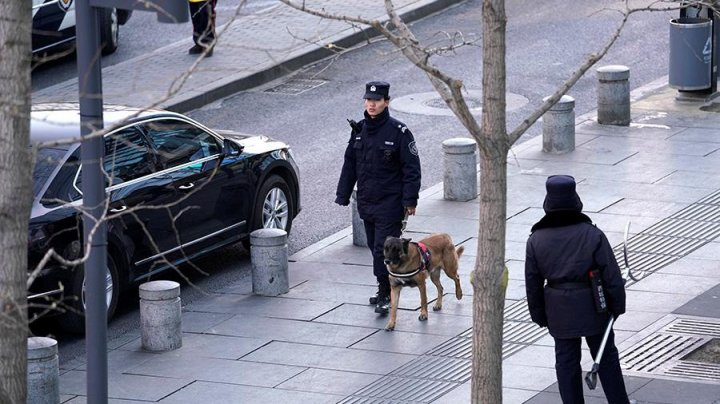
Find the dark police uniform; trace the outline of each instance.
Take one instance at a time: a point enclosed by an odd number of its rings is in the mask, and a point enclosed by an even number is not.
[[[215,25],[216,15],[215,11],[217,0],[189,0],[190,15],[193,27],[193,38],[195,45],[189,49],[189,54],[199,54],[203,52],[207,49],[206,57],[212,56],[213,48],[213,43],[216,38]]]
[[[547,327],[555,342],[556,369],[559,391],[564,404],[584,403],[582,381],[581,356],[581,337],[584,337],[593,357],[597,354],[606,327],[611,315],[617,317],[625,312],[625,292],[620,270],[611,247],[604,233],[592,224],[591,219],[582,213],[582,203],[575,190],[575,180],[569,176],[550,176],[546,182],[547,194],[544,204],[545,216],[531,228],[532,233],[527,242],[526,252],[525,273],[527,300],[532,320],[543,327]],[[608,404],[625,404],[629,402],[620,367],[618,351],[614,343],[614,334],[611,330],[606,344],[598,372]],[[597,312],[588,273],[591,268],[600,270],[607,306],[607,312]]]
[[[378,280],[380,296],[389,297],[389,286],[388,273],[384,263],[383,246],[385,239],[389,236],[399,237],[406,207],[416,207],[421,183],[421,167],[413,135],[403,123],[389,116],[388,107],[379,115],[372,119],[366,111],[365,118],[358,123],[359,131],[353,130],[344,157],[344,162],[336,193],[336,203],[348,206],[353,188],[357,183],[357,206],[360,217],[364,222],[368,246],[372,252],[374,274]],[[382,82],[371,82],[366,85],[365,98],[379,99],[383,97],[389,97],[389,84]]]

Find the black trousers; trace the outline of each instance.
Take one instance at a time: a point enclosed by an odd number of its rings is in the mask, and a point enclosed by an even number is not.
[[[196,44],[205,47],[210,45],[216,39],[215,30],[215,9],[217,0],[207,0],[199,2],[189,2],[191,21],[192,19],[193,31],[193,39]]]
[[[583,375],[581,367],[581,338],[575,338],[565,339],[555,338],[556,371],[561,398],[564,404],[583,404]],[[607,400],[609,404],[628,404],[629,402],[620,366],[618,351],[614,343],[614,333],[611,329],[600,363],[598,374]],[[603,333],[597,335],[585,337],[586,343],[590,350],[593,358],[595,358],[602,340]]]
[[[384,262],[383,248],[385,240],[388,236],[399,237],[401,234],[402,222],[376,222],[364,220],[364,225],[368,247],[371,251],[373,259],[373,272],[380,286],[380,292],[389,294],[389,285],[388,272]]]

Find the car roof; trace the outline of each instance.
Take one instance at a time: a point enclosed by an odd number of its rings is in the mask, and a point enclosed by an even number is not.
[[[44,103],[32,105],[30,129],[30,139],[32,144],[55,142],[72,139],[77,139],[81,136],[80,129],[80,112],[78,103]],[[155,109],[144,109],[113,105],[104,105],[103,118],[105,128],[131,123],[147,119],[149,117],[181,117],[182,115],[167,111]]]

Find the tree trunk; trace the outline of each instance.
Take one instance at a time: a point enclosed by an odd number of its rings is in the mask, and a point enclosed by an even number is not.
[[[26,312],[27,276],[27,250],[28,222],[32,197],[31,171],[32,167],[29,146],[30,81],[31,35],[31,9],[25,1],[11,1],[4,4],[3,16],[0,20],[0,97],[0,269],[0,403],[25,403],[27,394],[27,316]]]
[[[481,134],[478,140],[481,164],[480,195],[480,217],[476,268],[473,274],[473,364],[471,398],[473,403],[502,403],[502,347],[504,292],[502,282],[504,269],[507,176],[506,161],[510,144],[507,139],[505,85],[506,78],[505,55],[505,37],[506,19],[503,0],[483,0],[483,105]]]

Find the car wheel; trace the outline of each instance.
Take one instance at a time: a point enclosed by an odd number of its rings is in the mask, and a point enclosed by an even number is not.
[[[66,291],[66,298],[70,301],[66,301],[67,311],[61,316],[60,323],[61,328],[72,333],[80,333],[84,332],[85,326],[85,302],[86,280],[83,266],[79,266],[74,269],[69,287]],[[107,254],[107,261],[106,280],[105,284],[106,294],[107,316],[108,320],[112,317],[117,306],[120,291],[118,271],[114,260],[110,254]]]
[[[294,207],[294,201],[289,187],[286,182],[282,177],[275,175],[270,175],[262,185],[258,193],[253,212],[253,217],[250,231],[268,228],[275,228],[284,230],[289,234],[292,226]],[[248,238],[242,243],[245,248],[249,250],[250,243]]]
[[[116,9],[103,9],[100,19],[100,38],[102,49],[102,55],[108,55],[113,53],[117,50],[119,43],[119,28],[118,13]]]

